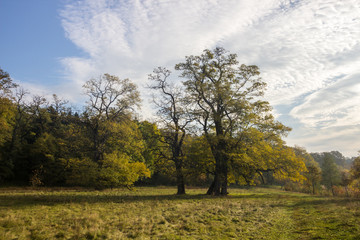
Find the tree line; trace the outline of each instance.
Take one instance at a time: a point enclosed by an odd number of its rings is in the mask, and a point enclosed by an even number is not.
[[[261,79],[259,67],[252,65],[239,64],[236,54],[228,53],[224,48],[216,48],[212,50],[204,50],[200,56],[186,56],[184,62],[175,65],[174,69],[179,73],[182,83],[174,82],[172,72],[164,67],[155,68],[148,78],[150,83],[148,87],[154,94],[153,100],[154,106],[157,110],[157,122],[141,121],[136,116],[140,103],[140,94],[135,84],[130,80],[107,74],[89,80],[83,86],[87,99],[83,111],[76,111],[64,100],[55,95],[50,100],[40,96],[34,96],[29,100],[29,94],[14,83],[7,72],[0,70],[0,183],[29,184],[36,186],[89,186],[99,188],[110,188],[122,186],[130,188],[135,184],[157,184],[176,183],[178,194],[186,194],[185,185],[208,185],[207,195],[227,195],[229,184],[250,185],[274,183],[291,186],[300,185],[314,193],[319,189],[320,179],[328,179],[321,172],[331,172],[332,166],[321,156],[324,167],[320,167],[315,155],[311,155],[301,148],[287,146],[282,139],[291,129],[279,122],[272,116],[270,104],[262,98],[267,84]],[[349,182],[358,179],[357,158],[348,174]],[[329,188],[333,189],[337,182],[331,178]]]

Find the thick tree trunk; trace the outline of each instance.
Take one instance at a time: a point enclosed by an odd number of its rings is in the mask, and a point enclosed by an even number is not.
[[[185,191],[185,187],[184,176],[182,170],[182,165],[179,163],[177,163],[176,165],[176,169],[177,185],[177,194],[180,195],[187,193]]]
[[[221,187],[221,195],[228,195],[228,191],[227,190],[228,186],[227,175],[227,169],[228,168],[224,169],[222,178]]]
[[[215,183],[215,179],[214,179],[211,184],[209,188],[208,189],[207,193],[205,194],[209,195],[212,195],[214,190]]]
[[[216,165],[215,168],[215,174],[214,179],[207,192],[208,195],[214,195],[216,196],[221,195],[221,191],[223,180],[223,176],[222,178],[223,172],[223,170],[221,166],[222,158],[221,154],[218,152],[215,156]]]
[[[226,142],[222,139],[221,138],[215,147],[214,146],[213,154],[216,163],[215,170],[215,175],[213,183],[212,183],[207,192],[208,195],[226,195],[228,194],[227,187],[228,183],[227,179],[228,173],[228,166],[226,152]]]
[[[227,186],[227,181],[224,181],[222,184],[221,191],[221,195],[228,195]]]
[[[207,192],[207,195],[210,195],[217,196],[221,194],[221,186],[220,177],[219,179],[218,174],[215,174],[215,175],[214,179]]]
[[[221,171],[222,173],[221,191],[221,195],[228,195],[227,186],[228,188],[228,158],[225,152],[223,152],[222,160],[223,158]]]

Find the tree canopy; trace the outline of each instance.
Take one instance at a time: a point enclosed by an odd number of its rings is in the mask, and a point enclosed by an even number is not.
[[[185,62],[176,65],[175,69],[181,71],[181,77],[185,79],[184,83],[189,104],[189,112],[196,121],[198,128],[206,138],[215,161],[215,168],[214,179],[208,191],[209,195],[226,195],[230,170],[238,166],[238,172],[245,170],[244,166],[249,158],[256,162],[255,154],[251,157],[251,151],[257,142],[266,142],[274,146],[280,144],[279,137],[286,134],[291,129],[274,120],[269,103],[261,99],[264,93],[266,83],[261,80],[258,66],[239,64],[236,54],[229,54],[224,48],[216,48],[212,50],[206,50],[199,56],[189,56],[185,58]],[[247,145],[252,142],[251,147],[247,149]],[[234,164],[237,160],[242,163]],[[266,170],[261,168],[254,171]],[[258,137],[252,137],[253,133]]]

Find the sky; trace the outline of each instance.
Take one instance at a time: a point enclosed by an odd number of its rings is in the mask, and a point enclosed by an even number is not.
[[[184,61],[186,55],[200,55],[204,49],[211,49],[220,46],[237,55],[240,63],[259,66],[262,78],[268,85],[265,98],[273,107],[273,112],[277,119],[293,129],[285,140],[288,145],[305,147],[309,152],[339,151],[348,157],[357,156],[360,147],[360,0],[354,0],[195,0],[0,0],[0,67],[11,75],[14,80],[33,94],[49,96],[55,93],[75,106],[81,106],[86,100],[81,86],[89,79],[98,77],[104,73],[130,79],[137,84],[142,95],[142,115],[148,119],[153,119],[147,76],[155,67],[164,66],[179,76],[173,69],[175,64]]]

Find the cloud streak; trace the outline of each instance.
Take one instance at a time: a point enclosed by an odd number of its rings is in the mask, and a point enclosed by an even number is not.
[[[307,140],[316,135],[321,143],[326,142],[326,136],[335,132],[337,128],[346,129],[357,129],[360,120],[357,115],[360,92],[359,82],[360,50],[360,2],[356,0],[318,0],[265,0],[260,2],[249,0],[201,0],[197,1],[149,0],[120,1],[116,0],[80,0],[66,5],[61,11],[62,25],[65,31],[67,38],[86,53],[87,57],[69,57],[62,59],[69,78],[79,91],[83,83],[91,77],[107,72],[125,78],[130,78],[138,84],[143,94],[145,112],[149,107],[147,91],[143,89],[147,83],[147,75],[154,67],[161,66],[171,67],[176,63],[182,61],[186,55],[199,55],[203,49],[223,46],[230,51],[238,54],[241,63],[258,65],[262,71],[262,77],[268,84],[268,91],[266,97],[287,124],[287,117],[295,119],[299,122],[298,127],[303,130],[317,129],[309,132],[310,136],[305,137],[298,132],[292,135],[291,142],[297,139],[311,151],[315,143]],[[337,146],[353,156],[358,149],[345,149],[343,142],[339,141]],[[287,106],[286,111],[277,106]],[[354,136],[350,134],[348,138],[354,140]]]

